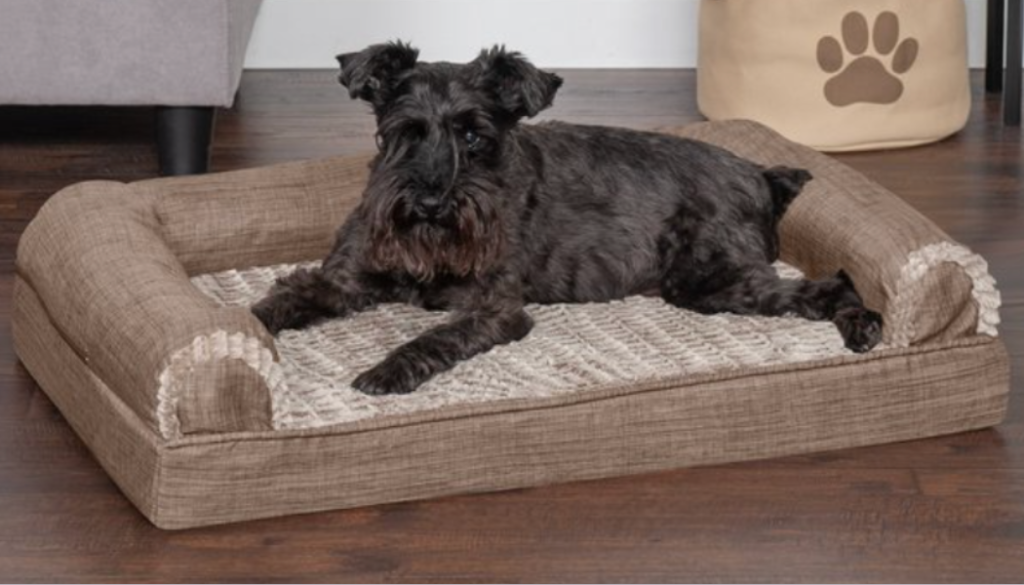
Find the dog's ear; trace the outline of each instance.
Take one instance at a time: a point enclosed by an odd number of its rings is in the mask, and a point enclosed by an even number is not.
[[[489,50],[485,50],[469,65],[475,68],[477,86],[492,95],[499,105],[516,119],[524,117],[532,117],[552,104],[555,94],[563,82],[562,78],[555,74],[539,70],[520,54],[515,52],[507,52],[504,47],[496,46]]]
[[[339,77],[340,83],[347,88],[352,99],[358,98],[379,106],[387,102],[400,74],[414,67],[418,57],[418,50],[399,41],[383,44],[373,45],[359,52],[336,55],[341,71]]]

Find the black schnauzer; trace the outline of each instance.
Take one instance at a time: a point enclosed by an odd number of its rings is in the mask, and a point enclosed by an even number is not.
[[[279,280],[267,296],[251,309],[271,333],[368,309],[379,303],[397,302],[453,311],[452,319],[391,352],[383,362],[355,378],[354,387],[368,394],[409,393],[434,375],[495,346],[524,338],[533,326],[525,303],[600,302],[654,290],[674,306],[705,313],[725,312],[768,315],[792,313],[809,319],[834,321],[849,349],[864,353],[881,338],[881,315],[867,309],[845,273],[821,280],[781,280],[770,264],[778,258],[777,226],[784,211],[811,175],[804,170],[782,167],[764,168],[707,143],[653,133],[560,123],[517,124],[551,105],[562,78],[534,67],[519,54],[495,47],[466,64],[418,62],[418,51],[398,41],[339,56],[341,82],[353,97],[370,102],[377,119],[379,148],[362,201],[339,230],[334,248],[318,270],[299,270]]]

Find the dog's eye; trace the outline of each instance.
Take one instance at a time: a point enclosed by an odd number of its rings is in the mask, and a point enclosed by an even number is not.
[[[472,130],[467,130],[464,135],[464,139],[467,145],[468,149],[472,151],[477,149],[481,143],[481,139],[479,135]]]

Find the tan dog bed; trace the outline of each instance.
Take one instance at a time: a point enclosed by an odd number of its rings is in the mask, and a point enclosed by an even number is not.
[[[353,377],[397,345],[443,319],[444,315],[395,305],[272,339],[246,308],[290,265],[324,257],[345,214],[357,203],[366,178],[368,157],[339,158],[221,174],[133,183],[93,182],[71,186],[53,197],[26,230],[18,250],[13,327],[18,356],[127,496],[156,526],[178,528],[467,492],[488,491],[905,440],[994,425],[1003,418],[1009,388],[1007,355],[996,335],[999,297],[984,263],[890,193],[846,167],[751,122],[715,122],[672,131],[716,143],[762,163],[808,167],[815,176],[781,222],[783,261],[813,277],[846,269],[870,307],[884,313],[885,343],[865,355],[849,354],[832,324],[782,318],[695,315],[640,296],[609,304],[530,307],[537,328],[522,342],[501,346],[438,376],[411,396],[368,397],[348,387]]]

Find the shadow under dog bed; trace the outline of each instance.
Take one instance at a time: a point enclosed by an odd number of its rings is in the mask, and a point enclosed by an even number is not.
[[[129,499],[158,527],[179,528],[468,492],[496,490],[899,441],[990,426],[1003,419],[1009,387],[1008,361],[997,331],[999,297],[984,262],[892,194],[851,169],[748,121],[697,124],[668,132],[709,141],[766,165],[783,164],[807,168],[815,175],[781,222],[783,271],[817,277],[843,269],[852,277],[867,306],[884,314],[884,344],[865,355],[848,352],[833,325],[794,318],[700,315],[668,307],[660,299],[637,297],[606,304],[530,306],[537,327],[523,341],[494,349],[438,376],[409,396],[369,397],[350,389],[350,380],[395,347],[445,318],[444,314],[395,305],[272,338],[248,310],[278,275],[325,256],[345,215],[358,203],[367,174],[368,156],[337,158],[219,174],[132,183],[90,182],[68,187],[49,201],[24,234],[18,252],[13,324],[16,350],[22,361]]]

